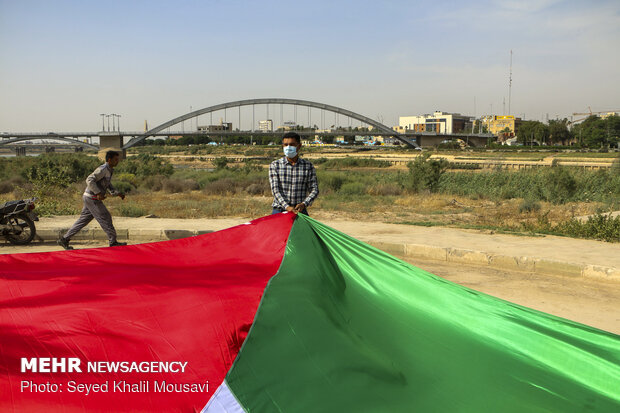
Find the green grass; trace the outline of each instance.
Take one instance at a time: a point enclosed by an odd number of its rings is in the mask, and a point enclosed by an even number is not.
[[[390,223],[399,224],[429,227],[446,227],[464,229],[485,230],[492,231],[499,234],[504,234],[520,236],[543,236],[531,231],[525,231],[508,227],[502,226],[467,224],[454,224],[431,221],[395,221]]]
[[[499,225],[489,225],[467,224],[460,223],[456,224],[443,223],[434,221],[400,221],[391,223],[429,227],[441,226],[464,229],[486,230],[490,230],[500,234],[506,234],[520,236],[538,236],[551,235],[569,237],[601,240],[609,242],[620,242],[620,215],[613,218],[606,215],[597,214],[586,221],[582,221],[575,219],[566,220],[555,225],[550,224],[544,217],[535,223],[522,224],[521,228],[516,228]]]
[[[397,224],[409,225],[418,226],[428,227],[443,226],[447,226],[447,224],[441,222],[431,221],[396,221],[390,223]]]
[[[441,176],[438,187],[436,192],[478,198],[485,198],[494,200],[518,198],[524,198],[534,201],[546,201],[558,204],[569,202],[609,202],[620,199],[620,175],[612,170],[585,171],[580,169],[561,167],[541,168],[533,170],[505,171],[506,170],[475,173],[447,172]]]
[[[139,206],[132,204],[121,204],[118,208],[119,214],[124,217],[140,217],[148,214],[147,210]]]
[[[559,157],[582,158],[602,158],[615,159],[620,158],[620,154],[617,152],[604,153],[592,152],[570,152],[566,153],[558,153],[553,156]]]
[[[386,161],[368,158],[347,157],[343,158],[329,159],[324,162],[321,158],[319,163],[321,164],[323,169],[335,169],[358,168],[385,168],[391,166],[390,162]]]

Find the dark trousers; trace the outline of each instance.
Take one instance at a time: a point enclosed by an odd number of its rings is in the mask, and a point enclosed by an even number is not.
[[[285,212],[286,210],[282,208],[279,208],[273,207],[272,214],[275,214]],[[306,207],[301,213],[306,215],[309,216],[308,212]]]

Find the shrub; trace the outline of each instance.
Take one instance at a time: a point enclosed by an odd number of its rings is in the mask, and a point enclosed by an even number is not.
[[[153,176],[149,176],[143,179],[142,183],[141,183],[140,187],[154,192],[163,190],[163,183],[166,178],[161,175],[155,175]]]
[[[0,182],[0,194],[2,194],[9,193],[13,191],[14,187],[11,183],[7,182]]]
[[[447,169],[454,170],[477,170],[482,169],[482,165],[478,164],[466,163],[458,163],[450,162],[448,165]]]
[[[245,174],[249,174],[263,171],[263,169],[257,162],[253,160],[249,160],[244,163],[244,164],[239,170]]]
[[[426,153],[417,157],[415,161],[407,163],[410,173],[410,186],[415,192],[426,189],[435,192],[438,187],[440,178],[445,172],[448,166],[448,162],[443,159],[435,160],[430,158],[430,153]]]
[[[42,216],[59,215],[74,215],[80,212],[68,202],[64,201],[57,200],[47,197],[45,198],[39,198],[37,202],[35,211],[38,215]]]
[[[382,183],[371,186],[368,190],[368,194],[372,195],[385,196],[394,196],[402,194],[402,189],[399,185],[387,183]]]
[[[253,183],[247,186],[245,189],[246,192],[251,195],[267,195],[271,194],[271,190],[270,186],[268,182],[264,182],[266,183]]]
[[[229,178],[224,178],[219,180],[207,183],[203,189],[204,192],[208,194],[219,195],[231,194],[236,192],[237,183],[233,179]]]
[[[115,174],[113,178],[113,185],[118,192],[127,193],[131,192],[135,188],[136,188],[138,184],[138,180],[134,174],[126,173],[121,173],[119,174]]]
[[[116,183],[120,181],[124,181],[129,183],[135,187],[137,187],[138,183],[138,179],[137,179],[136,175],[129,173],[120,173],[116,174],[116,172],[113,177],[113,182]]]
[[[338,192],[341,194],[346,195],[362,195],[366,193],[366,187],[363,183],[359,182],[348,182],[343,184]]]
[[[335,191],[339,191],[343,184],[347,180],[344,174],[327,173],[325,174],[320,174],[320,189],[330,190]]]
[[[189,191],[194,190],[198,190],[199,186],[197,182],[191,179],[174,179],[170,178],[172,179],[167,179],[163,181],[163,190],[170,193],[177,193]]]
[[[35,212],[41,216],[58,215],[71,215],[79,213],[79,210],[75,208],[74,198],[83,191],[83,186],[79,185],[80,189],[76,191],[77,184],[65,188],[49,185],[36,185],[27,183],[18,188],[18,198],[25,198],[36,197]]]
[[[14,171],[19,170],[19,174],[34,184],[47,184],[60,187],[67,187],[72,183],[86,178],[100,163],[97,158],[85,155],[75,154],[45,154],[27,160],[16,163]]]
[[[24,184],[25,180],[22,178],[18,176],[14,176],[5,181],[0,182],[0,194],[10,193],[17,187]]]
[[[123,193],[127,193],[131,192],[134,187],[131,183],[124,181],[116,181],[118,182],[114,182],[114,188],[119,192]]]
[[[323,162],[323,167],[326,169],[350,168],[355,167],[389,167],[390,163],[387,161],[373,159],[367,158],[348,157],[344,158],[331,159]]]
[[[213,163],[216,169],[225,169],[228,163],[228,159],[225,157],[218,157],[213,160]]]
[[[174,172],[173,166],[167,160],[147,154],[141,154],[139,155],[130,157],[122,161],[116,169],[118,173],[127,173],[142,177],[146,177],[156,175],[162,175],[168,177]]]
[[[620,242],[620,216],[612,217],[608,215],[597,214],[597,215],[590,217],[584,222],[576,219],[572,219],[559,224],[553,230],[573,237],[599,239],[611,242]]]
[[[554,167],[550,173],[546,177],[547,184],[544,186],[546,199],[554,203],[564,203],[573,198],[574,195],[577,188],[577,183],[575,178],[565,167]]]
[[[147,215],[147,211],[144,209],[136,205],[130,204],[121,204],[118,208],[119,214],[124,217],[138,217],[142,216]]]
[[[519,213],[527,213],[540,211],[541,207],[540,203],[534,200],[528,199],[524,199],[522,203],[519,206]]]
[[[620,158],[616,158],[612,163],[610,170],[611,175],[620,176]]]

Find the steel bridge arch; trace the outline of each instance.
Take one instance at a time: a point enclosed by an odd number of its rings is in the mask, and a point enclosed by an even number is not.
[[[122,147],[126,150],[147,138],[171,126],[189,119],[208,113],[230,108],[260,104],[290,104],[326,110],[347,116],[373,126],[387,135],[395,138],[408,145],[420,148],[415,142],[394,131],[393,129],[367,117],[345,109],[330,105],[321,103],[297,99],[279,98],[260,98],[256,99],[251,99],[234,101],[220,104],[193,111],[164,123],[153,128],[141,135],[135,137]]]
[[[79,141],[75,139],[58,136],[43,136],[41,137],[18,137],[0,141],[0,146],[23,141],[40,140],[58,140],[71,143],[80,146],[84,147],[88,149],[99,150],[99,147],[88,143]]]

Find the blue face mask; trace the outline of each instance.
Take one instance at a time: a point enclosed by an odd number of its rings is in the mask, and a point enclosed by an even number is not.
[[[283,149],[286,157],[291,159],[295,157],[297,154],[297,148],[294,146],[285,146]]]

